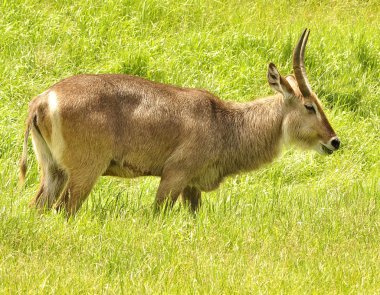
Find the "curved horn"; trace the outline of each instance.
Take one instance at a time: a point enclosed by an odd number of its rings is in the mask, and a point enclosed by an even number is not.
[[[307,77],[304,64],[304,58],[305,48],[308,38],[310,31],[311,30],[305,29],[298,42],[294,50],[293,55],[293,68],[296,79],[301,92],[304,97],[307,97],[311,95],[311,88],[309,83]]]

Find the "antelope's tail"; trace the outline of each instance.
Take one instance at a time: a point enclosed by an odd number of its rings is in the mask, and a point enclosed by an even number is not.
[[[33,122],[34,115],[30,114],[27,120],[25,133],[24,136],[23,149],[21,158],[19,166],[20,168],[19,179],[21,184],[24,183],[27,169],[27,165],[28,147],[28,139]]]

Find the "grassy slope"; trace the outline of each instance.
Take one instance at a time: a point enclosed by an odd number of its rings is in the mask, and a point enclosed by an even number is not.
[[[100,292],[222,293],[282,292],[289,293],[339,293],[379,291],[380,259],[380,151],[379,147],[380,127],[380,14],[378,1],[322,1],[255,1],[187,1],[181,4],[176,1],[74,1],[44,1],[3,1],[0,5],[0,237],[0,292]],[[39,216],[26,206],[38,187],[37,163],[32,159],[25,190],[17,187],[17,164],[21,149],[23,124],[28,101],[56,81],[77,73],[120,72],[134,74],[167,83],[205,88],[226,99],[243,101],[271,93],[265,78],[267,63],[273,61],[283,74],[290,73],[292,48],[304,26],[311,29],[306,62],[310,79],[343,143],[342,150],[330,157],[321,157],[312,153],[289,150],[271,166],[256,172],[230,178],[217,191],[205,195],[203,207],[197,219],[179,208],[164,216],[153,218],[151,207],[158,181],[152,177],[131,180],[101,179],[76,219],[67,223],[62,216],[51,214]]]

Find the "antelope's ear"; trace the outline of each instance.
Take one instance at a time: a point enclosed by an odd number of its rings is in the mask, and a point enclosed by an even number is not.
[[[295,96],[295,94],[293,89],[289,83],[285,78],[281,76],[276,67],[273,63],[270,63],[268,67],[267,79],[268,79],[269,84],[273,90],[282,94],[283,94],[284,98],[288,99]]]

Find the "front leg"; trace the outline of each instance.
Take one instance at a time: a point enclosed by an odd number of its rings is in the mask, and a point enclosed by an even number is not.
[[[155,208],[160,209],[164,206],[173,207],[179,196],[186,186],[188,182],[188,180],[185,173],[181,171],[174,169],[166,169],[162,176],[161,175],[161,180],[157,191],[155,203]]]
[[[201,204],[201,191],[198,189],[194,187],[191,187],[187,186],[182,192],[183,201],[188,205],[190,206],[191,211],[195,213],[199,208],[199,207]]]

